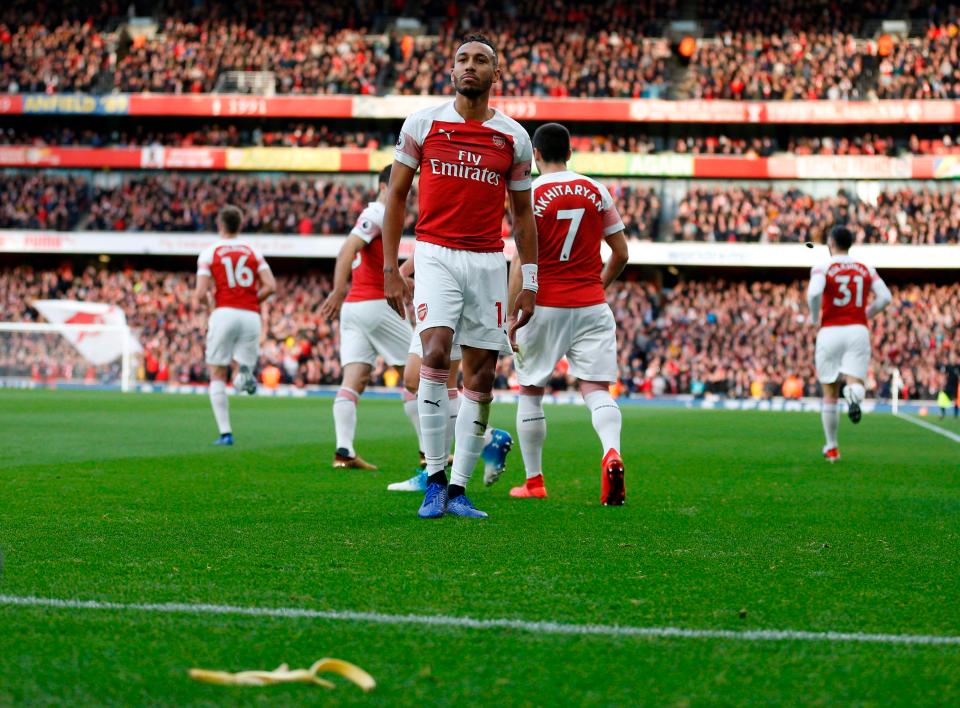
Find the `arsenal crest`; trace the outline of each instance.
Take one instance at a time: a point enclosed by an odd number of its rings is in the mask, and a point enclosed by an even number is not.
[[[505,147],[506,143],[503,137],[495,134],[492,138],[493,143],[496,147],[501,149]]]

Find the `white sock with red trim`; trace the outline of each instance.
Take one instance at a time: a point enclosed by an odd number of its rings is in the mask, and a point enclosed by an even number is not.
[[[333,404],[333,413],[336,436],[336,449],[346,449],[348,457],[355,457],[354,443],[357,421],[357,405],[359,394],[355,391],[346,387],[341,387],[338,391]]]
[[[547,433],[547,426],[542,401],[544,396],[522,395],[519,398],[516,420],[516,426],[527,480],[542,475],[542,454],[544,443]]]
[[[470,479],[485,444],[484,439],[489,418],[492,393],[481,393],[464,389],[459,413],[456,423],[456,442],[452,472],[450,481],[451,485],[466,487]]]
[[[446,431],[449,415],[449,400],[447,390],[448,371],[421,365],[418,393],[418,407],[423,451],[426,460],[428,475],[445,471],[447,462]]]
[[[826,443],[827,449],[835,448],[839,445],[837,441],[839,422],[838,402],[828,402],[824,401],[822,404],[821,417]]]
[[[417,399],[416,395],[411,393],[405,389],[403,393],[404,399],[403,409],[406,415],[410,421],[416,433],[418,442],[418,450],[422,451],[423,447]]]
[[[229,405],[225,382],[218,380],[212,380],[209,386],[209,395],[212,408],[219,431],[221,435],[232,432],[229,415]]]
[[[454,388],[448,388],[449,413],[447,421],[446,432],[445,438],[447,454],[451,453],[455,435],[457,418],[461,407],[461,402],[458,389]]]

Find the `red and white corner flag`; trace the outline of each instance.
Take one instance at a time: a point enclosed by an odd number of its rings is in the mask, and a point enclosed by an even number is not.
[[[32,303],[35,309],[52,324],[79,325],[101,325],[125,327],[127,324],[125,314],[119,307],[103,303],[90,303],[67,300],[39,300]],[[107,364],[122,356],[124,332],[85,331],[64,327],[62,331],[64,336],[86,360],[96,365]],[[138,353],[143,350],[135,337],[130,332],[130,353]]]

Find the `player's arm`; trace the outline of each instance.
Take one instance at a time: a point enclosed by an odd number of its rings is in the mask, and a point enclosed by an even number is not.
[[[261,304],[276,292],[277,286],[275,278],[269,267],[262,267],[258,272],[260,283],[260,287],[257,294],[258,300]]]
[[[510,311],[512,324],[509,331],[511,342],[515,340],[516,330],[526,325],[533,315],[538,284],[537,277],[538,247],[536,226],[532,206],[530,188],[520,191],[509,191],[512,212],[514,220],[514,238],[520,263],[521,286]]]
[[[358,252],[364,248],[366,242],[355,234],[350,234],[346,238],[337,256],[332,290],[321,306],[320,315],[326,319],[333,319],[338,317],[343,303],[349,290],[350,277],[352,270],[352,264]]]
[[[409,299],[409,292],[399,270],[399,248],[407,199],[416,171],[415,169],[395,159],[392,167],[390,181],[387,189],[384,220],[382,231],[384,258],[384,293],[389,305],[401,318],[405,318],[405,304]]]
[[[807,291],[807,300],[811,315],[811,322],[814,326],[818,326],[820,322],[822,296],[826,285],[826,278],[823,269],[819,267],[814,267],[811,271],[811,276]]]
[[[519,253],[515,253],[510,265],[508,280],[508,312],[513,312],[516,299],[522,288],[522,283],[521,262],[519,257]]]
[[[868,308],[867,313],[868,317],[872,318],[892,303],[892,293],[881,278],[874,271],[872,280],[871,289],[874,296],[872,301]]]
[[[208,304],[208,296],[210,292],[211,277],[209,274],[201,273],[197,277],[197,281],[193,297],[193,307],[196,311],[202,306]]]
[[[615,281],[620,275],[624,269],[629,259],[629,251],[627,241],[624,230],[622,229],[614,233],[606,236],[606,241],[612,251],[611,256],[604,265],[601,276],[603,285],[605,289]]]

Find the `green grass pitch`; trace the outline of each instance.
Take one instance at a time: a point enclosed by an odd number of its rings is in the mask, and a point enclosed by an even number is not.
[[[413,435],[397,401],[361,402],[358,450],[382,469],[372,473],[332,471],[332,424],[329,399],[230,399],[237,446],[215,449],[212,417],[206,397],[0,391],[0,543],[5,559],[0,595],[138,603],[201,603],[629,626],[735,630],[790,630],[960,636],[960,445],[888,415],[867,415],[860,427],[841,422],[841,464],[822,462],[820,421],[815,415],[624,408],[628,506],[604,509],[598,503],[600,449],[583,407],[549,407],[546,466],[549,500],[511,500],[506,492],[523,474],[518,448],[512,452],[504,480],[486,490],[477,471],[470,495],[489,520],[416,519],[419,495],[385,492],[386,483],[410,476],[416,456]],[[960,703],[960,645],[554,635],[531,631],[294,618],[0,605],[0,705],[19,704],[357,704],[612,705],[765,704],[944,705]],[[338,678],[336,692],[302,685],[243,689],[200,685],[186,679],[189,667],[234,670],[308,666],[323,655],[349,659],[370,671],[380,684],[369,696]],[[513,406],[495,404],[492,423],[513,430]]]

